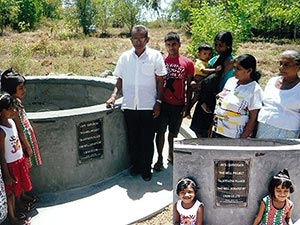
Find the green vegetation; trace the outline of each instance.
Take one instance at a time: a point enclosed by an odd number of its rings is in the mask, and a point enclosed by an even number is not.
[[[168,12],[161,10],[161,0],[123,0],[79,0],[75,1],[65,0],[62,7],[60,0],[0,0],[0,69],[11,67],[26,75],[44,75],[55,73],[100,76],[106,70],[112,70],[120,54],[125,50],[131,48],[131,44],[128,38],[128,34],[133,25],[140,23],[146,24],[150,29],[151,39],[149,45],[165,53],[163,39],[166,33],[173,30],[178,31],[182,38],[182,53],[191,57],[195,57],[196,49],[202,41],[213,43],[214,36],[221,30],[228,30],[232,32],[234,37],[234,51],[236,55],[243,53],[250,53],[257,57],[260,69],[267,77],[277,71],[277,62],[279,55],[283,50],[291,48],[297,49],[299,42],[299,29],[300,5],[297,1],[261,0],[173,0],[172,6]],[[157,21],[145,21],[145,9],[151,10],[152,14],[159,15]],[[95,25],[97,29],[90,29],[91,25]]]
[[[174,22],[178,27],[183,27],[195,37],[195,41],[200,38],[202,39],[211,38],[212,34],[217,32],[221,29],[226,29],[232,31],[235,35],[237,42],[248,40],[254,35],[269,38],[291,38],[296,39],[300,34],[299,28],[300,24],[300,5],[299,1],[287,0],[283,1],[279,0],[230,0],[226,1],[220,0],[173,0],[169,12],[164,12],[161,8],[162,0],[124,0],[122,1],[116,0],[23,0],[0,0],[0,21],[1,35],[4,27],[10,27],[20,32],[31,31],[38,28],[43,19],[60,20],[67,25],[70,30],[77,31],[81,28],[81,33],[87,35],[94,32],[94,29],[90,29],[92,24],[99,28],[101,33],[107,34],[108,28],[115,27],[131,29],[134,24],[142,22],[146,20],[145,15],[146,10],[153,14],[157,14],[158,18]],[[167,13],[168,17],[163,16]]]
[[[266,39],[280,39],[284,38],[293,39],[297,39],[300,35],[299,26],[300,28],[300,22],[299,18],[300,14],[300,5],[299,1],[285,0],[287,1],[273,0],[230,0],[226,1],[220,0],[173,0],[171,15],[176,18],[178,24],[184,23],[186,29],[192,34],[192,42],[190,46],[191,52],[195,52],[198,44],[205,41],[213,40],[214,36],[221,30],[227,30],[232,32],[235,39],[235,44],[237,47],[240,43],[251,40],[254,37],[262,37]]]

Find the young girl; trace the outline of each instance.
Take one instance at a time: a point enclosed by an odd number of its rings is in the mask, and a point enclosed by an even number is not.
[[[269,184],[268,190],[270,194],[263,198],[260,205],[259,211],[254,221],[253,225],[277,225],[285,224],[289,225],[292,224],[291,217],[292,216],[293,202],[289,198],[290,194],[294,192],[294,188],[288,172],[286,169],[284,169],[274,176],[272,178]]]
[[[229,78],[233,76],[233,66],[234,58],[232,55],[232,50],[233,38],[231,33],[227,31],[221,31],[216,35],[215,40],[215,47],[218,55],[212,58],[209,62],[209,67],[216,68],[221,67],[221,69],[215,73],[208,76],[202,81],[199,96],[200,96],[196,106],[190,128],[194,131],[197,137],[208,137],[210,130],[213,118],[213,114],[216,102],[215,98],[217,93],[219,93],[223,88],[226,82]]]
[[[250,137],[252,135],[257,123],[257,117],[259,110],[262,106],[263,91],[258,82],[261,75],[256,69],[256,58],[249,54],[244,54],[237,57],[235,64],[235,77],[229,78],[221,92],[216,97],[217,101],[216,102],[214,120],[212,129],[214,137],[244,138]]]
[[[17,114],[13,119],[17,126],[23,149],[26,149],[25,154],[28,152],[27,158],[29,162],[30,167],[34,166],[38,166],[42,164],[42,161],[40,151],[36,137],[34,131],[26,114],[25,109],[23,105],[21,100],[24,96],[26,92],[25,84],[26,82],[25,77],[15,72],[11,68],[2,73],[1,78],[1,89],[8,93],[16,99],[17,103]],[[30,196],[24,193],[23,199],[32,203],[38,202],[40,199],[36,196]]]
[[[29,174],[29,170],[26,163],[24,158],[23,153],[16,126],[13,120],[16,108],[14,98],[8,94],[4,94],[0,96],[0,111],[1,115],[0,120],[0,148],[1,164],[4,180],[8,204],[8,212],[10,223],[13,225],[25,224],[28,222],[26,218],[20,219],[17,214],[16,203],[16,199],[20,198],[21,194],[26,191],[30,191],[32,189],[32,185]]]
[[[204,206],[203,203],[198,200],[197,200],[196,196],[198,187],[194,179],[190,177],[186,177],[181,179],[180,179],[177,184],[176,192],[179,198],[179,199],[176,204],[175,202],[174,209],[174,224],[179,225],[187,225],[185,224],[194,225],[203,225]]]

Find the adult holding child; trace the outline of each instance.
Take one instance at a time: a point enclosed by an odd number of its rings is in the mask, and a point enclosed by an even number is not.
[[[152,176],[151,167],[154,150],[154,138],[155,132],[154,119],[160,114],[163,85],[163,77],[167,72],[163,58],[160,52],[146,46],[149,41],[148,30],[144,25],[135,25],[131,32],[131,42],[134,48],[123,53],[120,57],[113,74],[118,77],[114,90],[111,96],[107,101],[107,107],[114,107],[116,97],[122,90],[123,96],[122,108],[124,113],[127,129],[129,152],[132,165],[129,173],[133,176],[140,174],[145,181],[150,181]]]
[[[215,48],[218,54],[209,61],[209,67],[216,68],[221,67],[221,69],[202,80],[201,87],[199,97],[193,116],[190,128],[194,131],[197,137],[208,137],[210,130],[213,118],[213,114],[216,102],[216,94],[220,92],[223,88],[226,82],[229,78],[233,76],[233,59],[232,50],[233,38],[231,32],[225,31],[220,31],[216,36],[214,41],[215,43]]]
[[[259,110],[262,106],[263,91],[258,82],[261,76],[261,75],[256,69],[256,61],[255,57],[249,54],[244,54],[237,57],[235,61],[235,71],[234,73],[235,77],[229,78],[225,85],[223,90],[216,97],[216,103],[215,112],[212,130],[212,137],[246,138],[252,136],[255,127],[257,123],[257,117]]]
[[[256,138],[295,138],[299,137],[300,123],[300,85],[299,81],[300,69],[300,53],[295,50],[286,50],[281,55],[279,62],[279,75],[271,78],[268,82],[264,90],[263,105],[258,115],[258,128]]]

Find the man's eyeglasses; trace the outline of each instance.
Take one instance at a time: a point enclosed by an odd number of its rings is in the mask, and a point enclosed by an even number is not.
[[[279,67],[285,69],[294,68],[292,67],[300,66],[296,64],[285,63],[279,62]]]
[[[140,42],[145,42],[147,38],[145,37],[141,38],[137,38],[133,37],[130,39],[135,42],[139,41]]]

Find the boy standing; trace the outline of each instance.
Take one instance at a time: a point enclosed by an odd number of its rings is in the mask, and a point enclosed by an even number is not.
[[[162,154],[165,138],[165,133],[168,126],[169,133],[168,136],[169,148],[168,161],[173,164],[173,140],[178,135],[182,120],[186,115],[191,97],[190,86],[194,72],[194,65],[193,61],[179,54],[179,49],[181,45],[180,38],[178,34],[174,32],[169,32],[165,38],[165,44],[168,54],[169,55],[165,58],[165,62],[168,74],[164,77],[165,79],[161,107],[161,112],[156,121],[156,143],[158,154],[158,160],[154,166],[155,171],[161,171],[163,167],[163,159]]]

